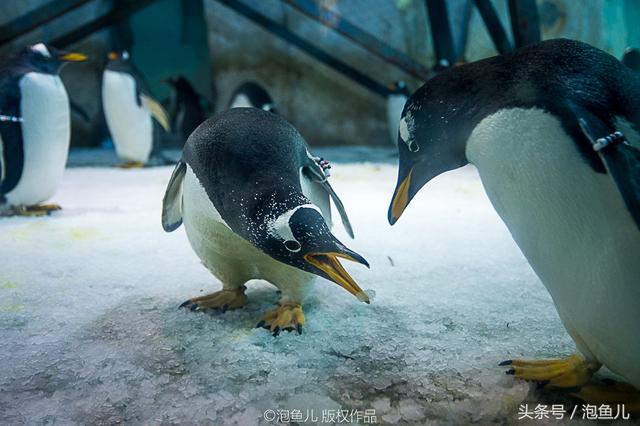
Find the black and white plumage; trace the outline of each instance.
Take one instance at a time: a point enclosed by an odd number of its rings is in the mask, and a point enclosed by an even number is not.
[[[168,117],[162,106],[149,94],[139,72],[132,63],[128,52],[124,51],[120,53],[114,52],[109,53],[109,60],[103,74],[102,89],[102,101],[106,120],[118,157],[127,164],[141,166],[147,162],[159,143],[159,134],[154,129],[152,117],[156,119],[165,132],[170,130]]]
[[[83,54],[62,52],[41,42],[23,49],[8,57],[0,66],[0,207],[5,214],[25,212],[27,207],[32,207],[49,199],[57,188],[62,177],[68,155],[70,136],[70,112],[67,92],[59,76],[59,72],[63,65],[69,62],[86,60]],[[40,211],[36,210],[43,214],[48,213],[47,209]]]
[[[437,175],[470,163],[477,167],[488,196],[527,259],[550,293],[565,327],[575,342],[579,353],[576,359],[585,367],[583,376],[568,375],[556,365],[556,376],[550,382],[559,386],[580,386],[602,363],[640,388],[640,310],[640,263],[638,259],[640,248],[640,77],[613,57],[584,43],[566,40],[551,40],[523,48],[515,52],[452,68],[429,81],[410,98],[403,112],[398,139],[400,160],[398,182],[389,211],[389,222],[394,224],[420,188]],[[516,377],[533,377],[531,364],[508,361]]]
[[[203,106],[203,99],[184,76],[177,76],[166,79],[166,83],[171,87],[169,112],[171,130],[184,142],[188,137],[205,119],[205,110]]]
[[[264,87],[257,83],[249,81],[242,84],[235,89],[231,96],[228,104],[228,108],[252,107],[275,113],[277,113],[275,102]]]
[[[273,318],[266,317],[264,324],[274,331],[301,326],[305,319],[287,311],[299,310],[310,285],[317,275],[336,282],[363,301],[368,302],[368,298],[336,259],[340,257],[367,265],[362,257],[346,247],[331,234],[330,197],[334,200],[348,229],[350,225],[339,200],[329,184],[321,167],[309,153],[306,143],[295,128],[278,115],[254,108],[233,108],[210,118],[195,130],[186,143],[182,158],[174,170],[164,198],[162,222],[165,231],[171,231],[184,224],[191,245],[206,267],[222,282],[223,290],[203,298],[192,299],[185,304],[193,309],[239,307],[246,303],[243,284],[252,279],[266,279],[282,291],[281,306]]]

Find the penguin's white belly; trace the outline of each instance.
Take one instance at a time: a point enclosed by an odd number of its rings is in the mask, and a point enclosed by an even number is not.
[[[583,354],[602,363],[628,380],[640,388],[640,262],[640,234],[610,175],[595,173],[580,154],[575,144],[564,131],[558,119],[538,109],[512,109],[501,111],[485,119],[474,129],[467,146],[467,157],[478,169],[487,194],[529,262],[551,294],[563,323]],[[626,133],[628,138],[636,140],[639,135]]]
[[[403,109],[408,97],[404,95],[390,95],[387,99],[387,119],[389,130],[390,139],[393,144],[397,147],[397,140],[400,121]]]
[[[267,255],[233,232],[224,221],[210,200],[191,168],[187,164],[187,170],[183,184],[183,204],[182,211],[183,221],[191,246],[207,268],[226,285],[238,286],[252,279],[265,279],[293,297],[303,298],[305,292],[304,285],[314,279],[313,275],[275,260]]]
[[[147,162],[152,151],[153,139],[153,131],[151,114],[137,102],[136,85],[134,78],[127,73],[105,70],[103,77],[102,95],[103,101],[103,107],[107,124],[117,153],[120,158],[127,161]]]
[[[16,206],[22,205],[27,206],[40,203],[51,197],[57,188],[64,172],[68,155],[70,138],[70,117],[68,96],[61,79],[56,75],[36,73],[32,72],[25,75],[19,82],[21,97],[20,109],[23,121],[21,124],[23,141],[24,157],[22,174],[16,187],[6,195],[9,204]]]

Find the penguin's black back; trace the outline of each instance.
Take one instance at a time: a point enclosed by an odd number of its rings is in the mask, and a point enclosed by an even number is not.
[[[563,39],[554,39],[528,46],[510,53],[458,66],[445,71],[430,80],[415,93],[405,108],[412,104],[416,114],[429,118],[434,127],[433,138],[438,137],[440,124],[452,130],[448,123],[457,122],[455,131],[459,139],[466,140],[475,126],[484,118],[502,109],[513,108],[540,108],[560,118],[564,128],[574,139],[582,141],[577,146],[597,170],[603,171],[589,142],[585,140],[576,119],[585,113],[600,119],[612,133],[615,129],[613,122],[614,116],[622,116],[640,130],[640,76],[612,56],[585,43]]]
[[[294,127],[280,116],[255,108],[235,108],[220,113],[204,122],[194,131],[185,144],[183,159],[192,169],[211,200],[225,220],[237,220],[234,216],[239,211],[238,206],[244,203],[243,210],[255,215],[257,210],[265,210],[267,205],[275,206],[279,205],[286,211],[288,205],[299,205],[307,202],[302,193],[300,182],[300,169],[307,159],[306,143]],[[264,200],[265,194],[273,198]],[[269,207],[275,211],[279,208]]]

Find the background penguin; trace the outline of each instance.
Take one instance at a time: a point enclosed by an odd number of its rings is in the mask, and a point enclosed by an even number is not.
[[[636,72],[640,71],[640,50],[636,48],[627,47],[621,59],[624,64]]]
[[[387,117],[390,139],[394,145],[396,145],[399,125],[402,111],[406,102],[410,95],[410,93],[404,81],[397,81],[392,85],[390,87],[391,93],[388,95],[386,103]]]
[[[257,83],[253,82],[245,82],[238,87],[233,93],[228,104],[228,108],[249,107],[253,107],[274,113],[278,113],[274,101],[265,89]]]
[[[123,161],[122,167],[141,167],[148,161],[154,150],[158,148],[159,133],[154,128],[151,117],[155,118],[166,132],[170,129],[167,115],[161,105],[150,96],[144,85],[139,73],[131,62],[127,51],[121,53],[109,52],[109,61],[103,74],[102,91],[103,108],[106,120],[117,154]]]
[[[57,188],[62,177],[68,156],[70,136],[70,112],[68,95],[58,74],[63,65],[69,62],[84,61],[87,56],[77,53],[66,53],[40,43],[24,49],[6,59],[0,66],[0,215],[44,215],[61,207],[54,205],[38,205],[51,197]]]
[[[543,361],[510,360],[508,374],[561,387],[582,386],[602,364],[640,388],[640,261],[640,150],[640,77],[613,57],[584,43],[565,40],[549,40],[511,53],[452,68],[430,80],[410,98],[403,112],[398,139],[400,159],[398,182],[389,211],[389,222],[395,223],[418,190],[433,177],[471,162],[477,167],[488,196],[527,259],[552,296],[562,322],[576,344],[578,353],[566,359]],[[595,402],[623,395],[629,409],[640,410],[640,396],[625,387],[583,387],[582,396]]]
[[[205,111],[203,97],[198,94],[186,78],[181,76],[167,78],[166,83],[171,87],[169,107],[170,126],[172,130],[180,139],[184,143],[188,137],[195,129],[199,125],[205,120]]]
[[[174,231],[183,221],[191,245],[206,267],[222,282],[222,291],[188,300],[182,305],[192,310],[240,308],[247,303],[244,284],[251,279],[264,279],[279,288],[282,294],[279,307],[265,315],[258,325],[267,328],[276,335],[282,330],[301,330],[304,319],[302,304],[315,274],[338,284],[364,302],[369,303],[369,299],[338,261],[340,257],[368,266],[365,259],[346,247],[330,233],[330,197],[334,202],[348,231],[352,234],[343,206],[329,184],[321,167],[309,153],[306,143],[295,128],[278,115],[254,108],[233,108],[208,119],[190,136],[185,146],[182,158],[175,168],[164,197],[162,223],[166,232]]]

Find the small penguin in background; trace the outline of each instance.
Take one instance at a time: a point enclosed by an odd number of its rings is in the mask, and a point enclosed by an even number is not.
[[[488,197],[532,267],[551,295],[563,324],[576,344],[577,352],[566,358],[554,360],[509,360],[500,364],[509,367],[507,374],[561,388],[582,387],[578,396],[591,403],[624,401],[628,411],[640,411],[640,393],[625,384],[603,386],[587,382],[602,364],[640,389],[640,155],[640,76],[607,53],[581,42],[557,39],[527,46],[514,52],[451,68],[430,80],[411,96],[402,114],[398,143],[400,160],[398,180],[389,211],[389,223],[394,224],[421,187],[440,174],[471,163],[476,165]]]
[[[119,166],[125,168],[143,167],[148,161],[154,150],[158,148],[159,138],[154,129],[152,117],[156,119],[165,132],[170,132],[169,119],[163,107],[151,97],[144,85],[139,73],[134,66],[127,51],[119,52],[110,52],[108,56],[109,60],[103,75],[102,90],[103,109],[108,127],[118,156],[124,162]]]
[[[39,43],[25,48],[9,57],[0,64],[0,215],[42,216],[61,208],[53,204],[44,205],[40,204],[52,196],[60,183],[67,161],[70,139],[70,105],[65,87],[59,76],[60,69],[67,63],[87,60],[84,54],[63,52],[43,43]]]
[[[330,198],[334,202],[348,233],[353,236],[343,205],[328,182],[324,168],[309,152],[305,141],[295,128],[279,115],[254,108],[231,108],[207,120],[194,131],[186,142],[181,161],[177,164],[167,188],[163,202],[162,226],[169,233],[184,223],[187,235],[192,247],[203,263],[222,283],[222,290],[188,300],[181,305],[195,311],[216,308],[223,311],[243,307],[247,302],[245,282],[254,279],[265,279],[281,290],[280,307],[266,314],[258,324],[276,335],[282,330],[301,332],[305,320],[302,305],[316,275],[336,283],[365,303],[369,303],[369,298],[337,260],[341,258],[369,266],[364,258],[344,245],[330,233],[331,219]]]
[[[164,80],[171,87],[169,113],[170,121],[170,126],[174,133],[184,142],[197,126],[201,124],[205,118],[205,110],[203,106],[203,99],[195,90],[186,78],[181,75]]]
[[[248,107],[252,107],[278,114],[275,103],[266,90],[256,82],[245,82],[235,89],[228,104],[228,108]]]
[[[391,142],[395,145],[397,144],[398,129],[403,108],[410,95],[410,93],[404,81],[400,80],[393,83],[390,87],[390,93],[387,98],[386,106],[387,112],[387,119],[390,137]]]
[[[627,47],[621,59],[622,63],[624,64],[636,72],[640,72],[640,49],[631,47]]]

